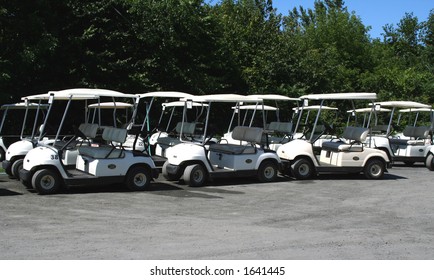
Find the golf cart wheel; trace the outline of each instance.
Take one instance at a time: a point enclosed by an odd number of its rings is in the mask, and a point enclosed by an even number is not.
[[[17,159],[12,165],[11,170],[12,176],[18,180],[20,179],[19,171],[23,168],[23,159]]]
[[[32,178],[32,185],[35,190],[41,195],[57,193],[60,188],[61,184],[61,180],[59,176],[55,171],[48,169],[42,169],[35,172]]]
[[[150,185],[151,179],[150,173],[148,169],[145,167],[139,166],[135,166],[137,167],[134,167],[128,172],[126,180],[126,184],[129,189],[133,191],[142,191],[148,189]]]
[[[169,181],[176,181],[180,179],[180,175],[172,174],[167,172],[168,161],[166,161],[163,165],[162,170],[162,174],[165,179]]]
[[[4,159],[5,161],[6,155],[4,154],[6,154],[4,150],[2,149],[4,148],[0,148],[0,161],[1,163]]]
[[[371,179],[379,179],[383,176],[385,169],[385,167],[384,162],[378,159],[370,159],[367,163],[364,168],[364,174],[366,178]]]
[[[190,165],[185,168],[183,176],[183,179],[186,184],[192,187],[198,187],[203,186],[207,178],[207,173],[203,166],[200,164],[193,164],[195,165]]]
[[[276,163],[272,161],[268,160],[261,163],[258,170],[258,177],[259,181],[263,183],[267,182],[271,182],[275,181],[277,177],[278,169]]]
[[[434,171],[434,155],[431,153],[429,153],[426,158],[425,162],[426,166],[430,171]]]
[[[313,177],[314,173],[314,167],[310,159],[305,158],[301,158],[297,160],[296,160],[294,164],[292,166],[292,173],[296,179],[303,180],[309,179]]]
[[[25,181],[22,179],[20,179],[21,183],[27,188],[25,189],[33,189],[33,187],[31,181]]]

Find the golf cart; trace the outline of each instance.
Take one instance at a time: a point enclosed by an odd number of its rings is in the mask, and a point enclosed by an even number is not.
[[[0,109],[3,113],[0,125],[0,163],[5,159],[7,150],[10,145],[25,138],[32,138],[39,123],[41,123],[41,116],[43,119],[43,114],[46,109],[45,104],[40,104],[21,102],[23,103],[6,104],[2,105]],[[29,130],[26,125],[28,120],[33,120],[33,130]],[[6,171],[9,176],[12,176],[11,170],[7,167]],[[33,117],[28,115],[34,112]],[[18,114],[17,111],[24,113],[25,114]],[[20,122],[22,126],[17,126]]]
[[[327,106],[313,105],[309,105],[311,106],[306,106],[293,108],[294,114],[294,118],[299,117],[300,119],[296,125],[295,132],[292,137],[294,139],[304,139],[306,140],[312,138],[317,140],[313,143],[314,151],[319,154],[323,142],[326,142],[336,138],[336,136],[332,134],[328,134],[332,131],[326,129],[325,125],[317,124],[313,130],[310,124],[315,121],[316,118],[311,119],[312,114],[315,118],[315,116],[312,112],[317,112],[321,109],[322,112],[334,112],[335,118],[337,114],[338,108]],[[302,128],[301,132],[297,132],[298,128]]]
[[[157,127],[159,127],[158,131],[150,137],[149,143],[153,148],[155,155],[165,159],[166,158],[165,151],[167,148],[180,143],[183,141],[202,142],[203,124],[195,121],[205,112],[206,104],[194,102],[191,103],[192,109],[187,112],[194,111],[192,114],[184,114],[183,111],[185,102],[181,101],[172,101],[174,102],[163,103],[161,115]],[[168,113],[166,109],[169,109],[170,113],[168,117],[168,120],[164,121],[164,116]],[[217,141],[217,139],[213,139],[209,141]],[[184,116],[184,127],[182,120]],[[166,123],[163,128],[163,122]],[[181,128],[183,129],[181,134]]]
[[[417,126],[416,120],[415,122],[409,121],[403,130],[401,135],[394,134],[394,115],[398,109],[406,109],[405,111],[401,111],[401,113],[408,113],[412,112],[417,114],[424,111],[431,113],[431,106],[413,101],[388,101],[384,102],[375,102],[376,107],[392,109],[391,110],[389,121],[387,125],[383,125],[383,131],[382,135],[373,135],[366,140],[370,145],[385,152],[392,163],[400,162],[404,162],[405,165],[410,166],[417,162],[421,162],[425,163],[428,153],[432,146],[432,123],[427,126]]]
[[[145,130],[149,131],[149,136],[147,139],[143,139],[145,149],[152,157],[156,165],[160,168],[166,160],[164,156],[164,147],[158,147],[157,142],[160,138],[169,137],[169,131],[163,128],[162,119],[166,111],[161,112],[160,116],[158,118],[158,111],[153,109],[161,104],[164,111],[165,107],[163,103],[167,104],[169,100],[178,101],[182,98],[188,98],[194,96],[188,93],[173,91],[158,91],[156,92],[150,92],[136,95],[142,100],[147,101],[142,103],[146,105],[145,111],[146,113],[141,130]],[[170,125],[173,115],[173,111],[167,124]],[[171,108],[175,109],[176,105]],[[158,119],[158,123],[154,121]]]
[[[290,115],[285,122],[281,117],[280,112],[282,111],[279,106],[283,102],[296,101],[298,106],[299,98],[291,98],[286,96],[274,94],[265,94],[263,95],[249,95],[249,97],[261,99],[264,103],[274,101],[274,106],[264,104],[254,105],[251,104],[247,105],[243,104],[232,108],[233,110],[232,118],[227,131],[222,137],[221,141],[225,141],[230,144],[239,144],[239,141],[232,138],[232,130],[236,125],[264,127],[264,133],[262,141],[260,144],[274,151],[283,143],[289,141],[292,135],[292,120]],[[262,118],[256,117],[262,113]],[[275,117],[269,115],[274,112]],[[236,119],[239,123],[235,122]]]
[[[104,127],[101,138],[108,144],[91,142],[96,136],[100,125],[89,123],[82,123],[75,131],[75,135],[66,141],[58,137],[68,116],[73,112],[69,111],[72,100],[85,100],[107,98],[118,98],[135,100],[135,108],[137,109],[138,100],[135,95],[100,89],[71,89],[59,91],[49,92],[52,104],[57,100],[67,100],[67,105],[59,125],[53,145],[42,145],[29,151],[24,159],[23,168],[20,172],[20,178],[24,185],[31,186],[40,194],[52,194],[58,192],[62,186],[69,187],[83,185],[111,184],[120,183],[125,184],[130,190],[144,190],[148,188],[151,180],[158,177],[158,172],[153,161],[147,154],[134,150],[126,150],[122,145],[126,140],[128,132],[127,128]],[[133,125],[135,110],[131,119]]]
[[[360,125],[360,122],[357,116],[361,114],[363,114],[363,120],[361,124],[362,128],[363,127],[367,127],[368,121],[373,122],[369,120],[371,119],[373,114],[375,118],[375,121],[373,125],[371,125],[371,135],[382,135],[387,132],[387,126],[382,125],[378,125],[378,113],[381,112],[391,112],[391,110],[390,109],[382,108],[374,108],[374,113],[372,107],[369,107],[365,108],[361,108],[350,110],[347,111],[348,115],[347,124],[347,126],[350,126],[350,123],[354,123],[357,125],[355,126]],[[350,119],[354,118],[354,120],[353,121]]]
[[[197,96],[185,101],[185,108],[190,108],[189,102],[200,102],[208,105],[204,123],[203,140],[201,143],[189,142],[183,142],[171,147],[166,150],[167,162],[164,164],[162,172],[166,179],[171,180],[177,180],[181,179],[189,186],[203,186],[207,180],[211,180],[217,178],[240,177],[256,176],[262,182],[273,182],[277,177],[280,161],[275,152],[256,146],[261,142],[263,134],[264,128],[243,126],[237,126],[233,129],[232,138],[238,140],[239,144],[229,144],[224,141],[212,144],[207,141],[212,138],[214,133],[211,124],[211,109],[215,106],[230,103],[235,103],[239,105],[242,102],[246,102],[260,104],[262,100],[251,97],[232,94],[218,94],[214,95]]]
[[[381,179],[390,162],[386,153],[380,150],[371,148],[364,143],[369,134],[369,128],[363,127],[353,127],[347,126],[343,132],[342,137],[323,142],[321,146],[319,156],[314,151],[314,144],[322,135],[315,136],[312,132],[309,139],[295,139],[281,146],[276,152],[281,159],[284,166],[285,174],[292,175],[297,179],[308,179],[313,178],[315,174],[330,173],[358,173],[363,172],[366,178],[371,179]],[[319,122],[319,118],[322,112],[322,107],[325,102],[350,100],[353,105],[355,100],[372,100],[376,99],[376,93],[331,93],[329,94],[314,94],[302,96],[301,100],[315,100],[320,102],[319,108],[311,131],[314,131]],[[331,131],[332,127],[324,122],[327,131]],[[301,115],[300,113],[296,128],[299,126]]]
[[[2,163],[3,168],[10,178],[14,178],[19,180],[19,171],[22,167],[23,158],[24,158],[28,151],[32,149],[36,146],[43,143],[52,143],[52,139],[49,138],[43,131],[43,125],[41,125],[41,118],[46,117],[49,113],[49,108],[48,104],[43,104],[41,99],[34,99],[34,101],[39,101],[36,105],[32,105],[34,111],[36,110],[31,133],[30,133],[29,137],[23,137],[23,132],[25,128],[26,119],[28,118],[28,111],[26,111],[26,116],[23,123],[21,135],[20,140],[16,141],[9,145],[6,151],[5,156]],[[21,99],[24,101],[24,104],[28,104],[32,97],[25,97]]]

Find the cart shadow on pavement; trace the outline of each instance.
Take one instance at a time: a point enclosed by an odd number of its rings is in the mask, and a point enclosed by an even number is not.
[[[9,196],[24,195],[21,193],[17,192],[6,189],[0,188],[0,197],[3,196]]]
[[[368,179],[362,174],[322,174],[314,178],[313,180],[368,180],[380,182],[384,180],[396,180],[409,179],[406,177],[401,176],[394,174],[388,173],[384,173],[383,178],[376,180],[372,179]]]
[[[217,185],[206,185],[202,187],[190,187],[185,185],[181,182],[170,182],[166,181],[162,182],[154,182],[148,192],[156,195],[176,197],[183,198],[197,198],[218,199],[222,199],[223,197],[217,194],[244,194],[244,192],[230,190],[217,188],[211,188]]]

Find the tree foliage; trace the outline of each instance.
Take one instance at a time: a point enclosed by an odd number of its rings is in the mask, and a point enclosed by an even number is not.
[[[310,93],[349,91],[373,91],[379,93],[381,99],[407,99],[433,103],[434,77],[434,9],[423,22],[412,14],[404,14],[400,22],[385,25],[383,39],[372,39],[369,35],[369,27],[365,26],[356,12],[349,11],[343,0],[317,0],[312,9],[296,8],[284,15],[277,13],[271,0],[222,0],[212,5],[203,0],[93,0],[82,2],[70,0],[58,1],[52,0],[14,1],[0,0],[0,103],[19,101],[20,96],[53,90],[75,87],[100,87],[135,93],[158,90],[176,90],[199,94],[220,92],[255,93],[278,93],[294,96]]]

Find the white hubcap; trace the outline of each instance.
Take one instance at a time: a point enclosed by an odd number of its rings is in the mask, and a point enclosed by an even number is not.
[[[136,176],[134,178],[134,183],[136,186],[140,186],[141,187],[145,185],[147,180],[146,177],[146,175],[142,173],[138,173],[140,174],[136,174]]]
[[[55,182],[54,178],[50,175],[46,175],[42,177],[40,183],[41,183],[41,187],[45,189],[50,189],[54,186]]]

